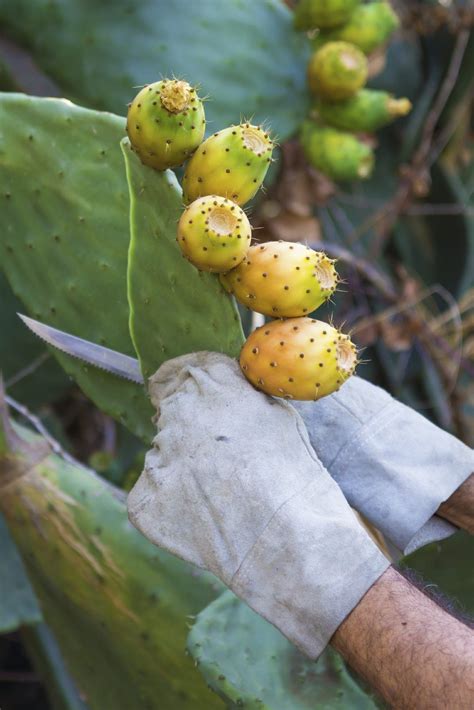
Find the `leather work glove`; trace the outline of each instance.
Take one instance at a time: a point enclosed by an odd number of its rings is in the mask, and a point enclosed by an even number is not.
[[[412,409],[399,402],[382,389],[358,377],[351,377],[339,391],[316,402],[292,402],[304,419],[312,445],[324,465],[341,488],[351,506],[364,515],[400,552],[407,554],[430,542],[442,539],[455,532],[457,528],[433,514],[474,471],[474,451]]]
[[[290,404],[258,392],[244,379],[237,362],[221,354],[202,352],[167,360],[150,380],[150,395],[157,412],[158,432],[147,455],[143,472],[127,498],[130,521],[152,542],[187,561],[214,573],[237,595],[276,627],[310,657],[317,658],[341,623],[390,564],[360,524],[340,490],[313,451],[302,418]]]

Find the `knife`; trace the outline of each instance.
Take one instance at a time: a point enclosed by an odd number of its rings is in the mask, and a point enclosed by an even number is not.
[[[144,381],[138,360],[108,348],[67,333],[18,313],[18,315],[26,326],[36,335],[49,345],[72,357],[76,358],[102,370],[138,384],[144,385]]]

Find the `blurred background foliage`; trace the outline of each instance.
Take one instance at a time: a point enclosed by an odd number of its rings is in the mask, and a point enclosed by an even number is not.
[[[339,259],[339,268],[347,285],[335,298],[335,321],[346,324],[365,351],[361,375],[379,384],[472,446],[474,440],[474,175],[472,110],[474,79],[473,7],[471,2],[394,0],[402,24],[389,46],[370,56],[370,85],[412,99],[413,113],[375,135],[376,168],[370,180],[338,186],[306,165],[295,135],[309,105],[304,69],[310,49],[309,40],[291,28],[291,3],[278,0],[227,0],[216,9],[216,0],[191,3],[186,0],[105,1],[77,0],[0,0],[0,90],[42,96],[64,96],[82,105],[123,115],[136,87],[171,73],[200,84],[202,93],[211,96],[206,108],[212,131],[246,116],[270,122],[280,141],[279,160],[251,209],[256,238],[302,241]],[[129,489],[141,469],[145,448],[136,436],[93,405],[66,374],[51,353],[27,332],[15,315],[24,308],[0,272],[0,364],[12,408],[31,428],[48,435],[118,488]],[[85,703],[68,672],[55,638],[44,621],[7,528],[0,519],[0,703],[2,710],[85,709]],[[231,707],[255,693],[248,670],[256,659],[238,660],[229,650],[230,637],[251,648],[255,636],[246,609],[228,615],[233,602],[224,597],[204,611],[192,634],[208,639],[202,652],[189,647],[193,657],[204,657],[202,674],[214,688],[216,667],[223,676],[238,665],[235,686],[216,689]],[[459,533],[447,542],[427,548],[406,561],[472,613],[474,582],[469,563],[474,551],[472,539]],[[341,679],[347,702],[339,705],[328,689],[327,707],[373,707],[373,699],[360,700],[357,690],[346,677]],[[279,639],[261,630],[258,648],[283,660],[288,652]],[[330,658],[319,672],[295,662],[311,688],[325,686],[325,672],[335,660]],[[287,696],[288,707],[318,707],[322,697],[306,692]],[[268,708],[287,707],[274,690]],[[241,313],[245,329],[252,327],[249,313]],[[206,634],[214,610],[219,620]]]

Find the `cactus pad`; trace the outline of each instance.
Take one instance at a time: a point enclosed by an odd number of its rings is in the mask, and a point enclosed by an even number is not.
[[[153,374],[165,360],[190,352],[202,350],[219,351],[234,357],[238,354],[243,338],[239,315],[234,304],[220,284],[217,276],[199,271],[184,258],[176,241],[177,225],[182,213],[182,195],[173,172],[159,173],[143,165],[132,151],[128,139],[123,139],[122,146],[130,192],[131,238],[128,269],[128,290],[130,306],[130,329],[145,379]]]
[[[406,98],[396,99],[387,92],[370,89],[361,89],[359,92],[345,101],[337,102],[319,102],[316,107],[316,112],[324,122],[339,129],[354,132],[374,132],[398,118],[407,115],[411,109],[411,102]]]
[[[354,372],[357,362],[357,351],[349,337],[328,324],[320,321],[305,317],[273,321],[257,329],[249,336],[242,349],[240,357],[240,365],[245,376],[256,388],[274,396],[299,400],[317,400],[339,389],[342,385]]]
[[[303,655],[274,627],[240,601],[231,592],[227,591],[199,614],[188,638],[188,648],[203,676],[213,690],[231,707],[242,707],[251,710],[350,710],[375,710],[376,703],[359,688],[347,671],[341,658],[329,647],[316,662]]]
[[[251,227],[245,212],[234,203],[227,199],[216,195],[212,195],[197,199],[185,210],[179,222],[177,239],[182,252],[189,261],[201,270],[219,273],[228,271],[239,264],[245,256],[250,245],[251,237]]]
[[[260,127],[245,123],[237,126],[231,126],[211,135],[197,150],[187,165],[183,181],[183,189],[186,202],[190,202],[202,196],[215,194],[228,198],[241,206],[249,201],[256,193],[262,184],[272,159],[273,143],[267,131]]]
[[[346,41],[360,48],[365,54],[369,54],[386,42],[399,25],[399,20],[389,2],[384,1],[380,2],[376,1],[358,6],[345,25],[328,31],[320,32],[315,41],[315,47],[319,47],[328,42],[337,41]]]
[[[42,99],[16,94],[2,94],[0,98],[0,195],[3,227],[0,236],[2,266],[13,290],[23,302],[33,317],[60,329],[131,356],[135,355],[128,328],[128,310],[126,280],[129,237],[129,196],[119,143],[124,131],[124,119],[112,115],[80,108],[63,99]],[[140,438],[149,442],[155,432],[150,422],[153,412],[143,388],[93,368],[54,350],[53,353],[65,370],[100,408],[118,419]]]
[[[304,31],[319,28],[331,28],[336,27],[348,21],[351,15],[360,3],[360,0],[299,0],[295,10],[294,23],[295,29]]]
[[[354,94],[365,84],[368,73],[368,64],[365,55],[355,46],[347,42],[338,41],[328,43],[314,53],[310,60],[308,67],[308,79],[311,91],[315,94],[331,101],[336,101],[348,98]]]
[[[236,297],[239,302],[253,310],[274,317],[295,317],[311,313],[333,294],[337,285],[337,274],[334,267],[334,262],[321,252],[317,252],[303,245],[286,242],[269,242],[265,244],[252,246],[241,264],[230,272],[220,277],[221,281],[226,289]]]
[[[306,121],[303,125],[301,135],[301,143],[308,162],[315,168],[334,180],[346,180],[367,179],[371,174],[374,163],[374,156],[372,148],[360,140],[354,135],[348,132],[344,132],[332,127],[320,125],[312,121]]]
[[[175,80],[163,80],[144,87],[137,95],[129,107],[127,123],[127,131],[131,144],[143,163],[159,170],[163,170],[179,166],[192,154],[202,141],[205,133],[205,120],[204,109],[195,89],[186,82]]]

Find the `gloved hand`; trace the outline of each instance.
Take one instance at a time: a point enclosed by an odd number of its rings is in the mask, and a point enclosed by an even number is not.
[[[406,554],[430,542],[447,537],[457,529],[434,514],[439,506],[474,472],[474,452],[451,435],[437,427],[412,409],[400,403],[383,390],[357,377],[353,377],[341,387],[340,391],[317,402],[292,402],[304,419],[312,445],[324,465],[341,488],[349,503],[375,525],[398,550]]]
[[[149,540],[185,560],[210,571],[312,658],[319,656],[333,633],[390,564],[358,522],[339,488],[313,452],[302,418],[289,403],[268,397],[252,388],[241,374],[238,364],[224,355],[204,352],[168,360],[150,380],[150,396],[157,410],[158,432],[145,462],[145,468],[128,499],[129,519]]]

